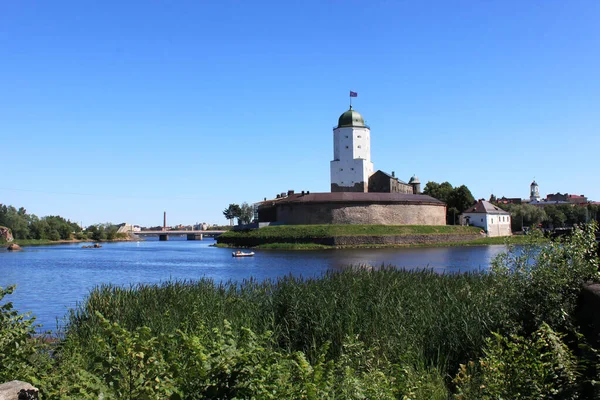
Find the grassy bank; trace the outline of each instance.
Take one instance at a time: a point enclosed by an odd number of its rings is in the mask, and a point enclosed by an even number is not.
[[[573,315],[582,283],[597,278],[598,262],[594,234],[593,228],[575,232],[566,244],[548,243],[524,248],[497,258],[490,273],[438,275],[428,271],[412,272],[391,268],[346,270],[311,279],[285,277],[277,280],[218,283],[208,279],[131,287],[98,286],[70,315],[64,338],[49,359],[35,349],[28,355],[26,335],[6,335],[7,341],[0,340],[0,354],[8,354],[0,378],[37,380],[46,398],[98,398],[99,392],[108,398],[197,399],[207,398],[410,399],[591,398],[585,391],[597,377],[581,373],[595,359],[578,350],[583,339],[576,334]],[[12,322],[22,329],[22,321],[13,317]],[[16,347],[11,341],[22,340]]]
[[[327,248],[328,243],[323,243],[332,237],[403,236],[421,235],[436,236],[463,235],[470,236],[479,234],[480,228],[461,226],[439,226],[417,225],[337,225],[302,225],[272,226],[259,229],[240,231],[228,231],[217,238],[217,243],[223,246],[246,247],[251,247],[287,249],[310,249]]]
[[[520,235],[507,237],[484,237],[474,240],[428,244],[411,244],[407,245],[391,244],[363,245],[334,246],[312,243],[271,243],[254,246],[254,248],[264,250],[329,250],[333,249],[364,248],[389,248],[412,247],[441,247],[464,246],[504,245],[518,245],[541,244],[549,242],[549,239],[541,237],[535,237]],[[215,247],[236,247],[232,245],[220,244],[216,244]]]
[[[110,240],[104,240],[82,239],[57,240],[39,239],[16,239],[9,243],[4,241],[0,241],[0,245],[4,246],[13,243],[17,244],[22,247],[29,246],[55,245],[62,244],[74,244],[88,242],[109,242],[132,241],[127,234],[123,234],[126,235]]]
[[[481,230],[475,227],[463,226],[453,226],[449,225],[441,226],[419,225],[367,225],[345,224],[330,224],[328,225],[296,225],[272,226],[246,231],[230,231],[218,236],[224,238],[235,237],[272,238],[299,239],[308,237],[313,238],[321,238],[335,236],[387,235],[445,234],[470,234],[477,233]]]
[[[459,242],[444,244],[450,246],[460,246],[471,245],[475,246],[480,245],[494,245],[498,244],[500,245],[504,244],[511,245],[518,245],[539,244],[548,243],[550,239],[537,235],[515,235],[507,237],[484,237],[474,240]]]

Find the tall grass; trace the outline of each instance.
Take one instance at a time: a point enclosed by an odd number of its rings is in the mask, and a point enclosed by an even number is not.
[[[464,237],[472,237],[480,232],[480,228],[465,226],[441,226],[419,225],[345,225],[325,225],[299,225],[271,226],[257,229],[238,231],[228,231],[217,238],[218,243],[241,246],[253,246],[280,243],[309,243],[326,244],[329,238],[344,236],[387,236],[392,235],[396,236],[419,235],[467,235]]]
[[[248,280],[238,284],[231,282],[218,284],[208,279],[192,282],[170,282],[159,285],[141,285],[128,288],[101,286],[92,291],[86,302],[71,313],[67,334],[83,343],[90,343],[89,339],[100,334],[96,312],[130,330],[145,325],[157,334],[168,334],[180,330],[193,333],[201,327],[222,328],[225,319],[238,329],[245,327],[259,333],[272,330],[278,348],[287,352],[302,351],[314,360],[323,345],[330,342],[330,353],[335,358],[340,352],[347,337],[357,337],[369,347],[377,348],[380,356],[393,361],[404,359],[421,360],[424,364],[448,367],[448,372],[454,371],[459,363],[475,357],[491,331],[501,331],[511,325],[511,314],[503,286],[505,282],[490,274],[480,273],[441,275],[428,271],[405,271],[388,267],[370,271],[362,269],[327,273],[319,279],[305,279],[288,276],[274,281],[259,282]]]

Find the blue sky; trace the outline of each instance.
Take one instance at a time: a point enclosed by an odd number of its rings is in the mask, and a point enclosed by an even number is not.
[[[597,154],[600,143],[600,1],[310,1],[296,2],[189,1],[57,2],[1,2],[0,7],[0,138],[3,178],[0,188],[0,203],[22,206],[36,215],[61,215],[86,225],[105,222],[159,225],[166,210],[170,224],[203,222],[226,223],[221,211],[230,203],[254,202],[288,190],[329,191],[329,161],[333,158],[332,129],[341,113],[347,109],[349,89],[359,93],[353,104],[371,127],[373,166],[408,180],[415,173],[422,180],[468,185],[475,197],[527,197],[530,181],[535,177],[542,195],[569,192],[600,200]]]

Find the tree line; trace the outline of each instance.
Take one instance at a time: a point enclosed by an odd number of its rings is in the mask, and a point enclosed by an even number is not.
[[[512,218],[512,227],[515,231],[524,229],[522,227],[541,227],[548,229],[567,227],[571,227],[575,225],[589,222],[594,220],[598,221],[600,217],[600,206],[592,204],[582,205],[569,205],[565,204],[555,205],[548,205],[543,208],[527,204],[495,204],[499,207],[510,213]]]
[[[564,204],[558,205],[548,205],[543,208],[527,204],[502,204],[491,201],[496,205],[511,214],[512,226],[512,231],[519,231],[526,227],[540,227],[548,229],[568,227],[593,221],[600,221],[600,205],[589,204],[581,206]],[[429,181],[425,187],[422,193],[447,203],[447,224],[452,225],[457,224],[459,215],[472,206],[476,201],[466,185],[454,187],[448,182],[439,183]]]
[[[245,224],[249,224],[254,218],[254,208],[246,202],[245,202],[240,205],[231,203],[223,212],[223,216],[230,221],[230,226],[232,226],[235,218],[239,219],[238,220],[238,225]]]
[[[84,232],[78,224],[60,216],[51,216],[39,217],[34,214],[28,214],[25,208],[21,207],[18,209],[13,206],[9,205],[0,204],[0,225],[10,229],[14,238],[20,240],[34,239],[35,240],[67,240],[75,238],[81,240],[112,240],[117,238],[118,226],[110,223],[91,225]]]

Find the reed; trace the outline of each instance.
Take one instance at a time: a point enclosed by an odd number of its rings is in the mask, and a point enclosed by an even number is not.
[[[238,329],[245,327],[260,333],[272,330],[277,347],[288,352],[301,351],[313,359],[324,344],[330,342],[331,356],[338,356],[347,337],[357,337],[368,346],[379,349],[380,356],[396,360],[408,357],[421,359],[427,365],[448,365],[455,369],[458,363],[474,357],[491,330],[499,330],[508,325],[505,300],[501,295],[501,282],[491,275],[482,273],[439,275],[430,271],[407,271],[384,267],[375,269],[356,268],[342,272],[330,272],[317,279],[305,279],[288,276],[274,281],[253,281],[216,283],[207,279],[194,282],[169,282],[158,285],[140,285],[128,288],[105,286],[94,289],[86,301],[71,313],[68,327],[69,335],[78,338],[81,343],[90,343],[90,338],[100,335],[96,312],[130,330],[145,325],[157,334],[168,334],[180,330],[191,333],[200,327],[222,328],[225,319]]]

